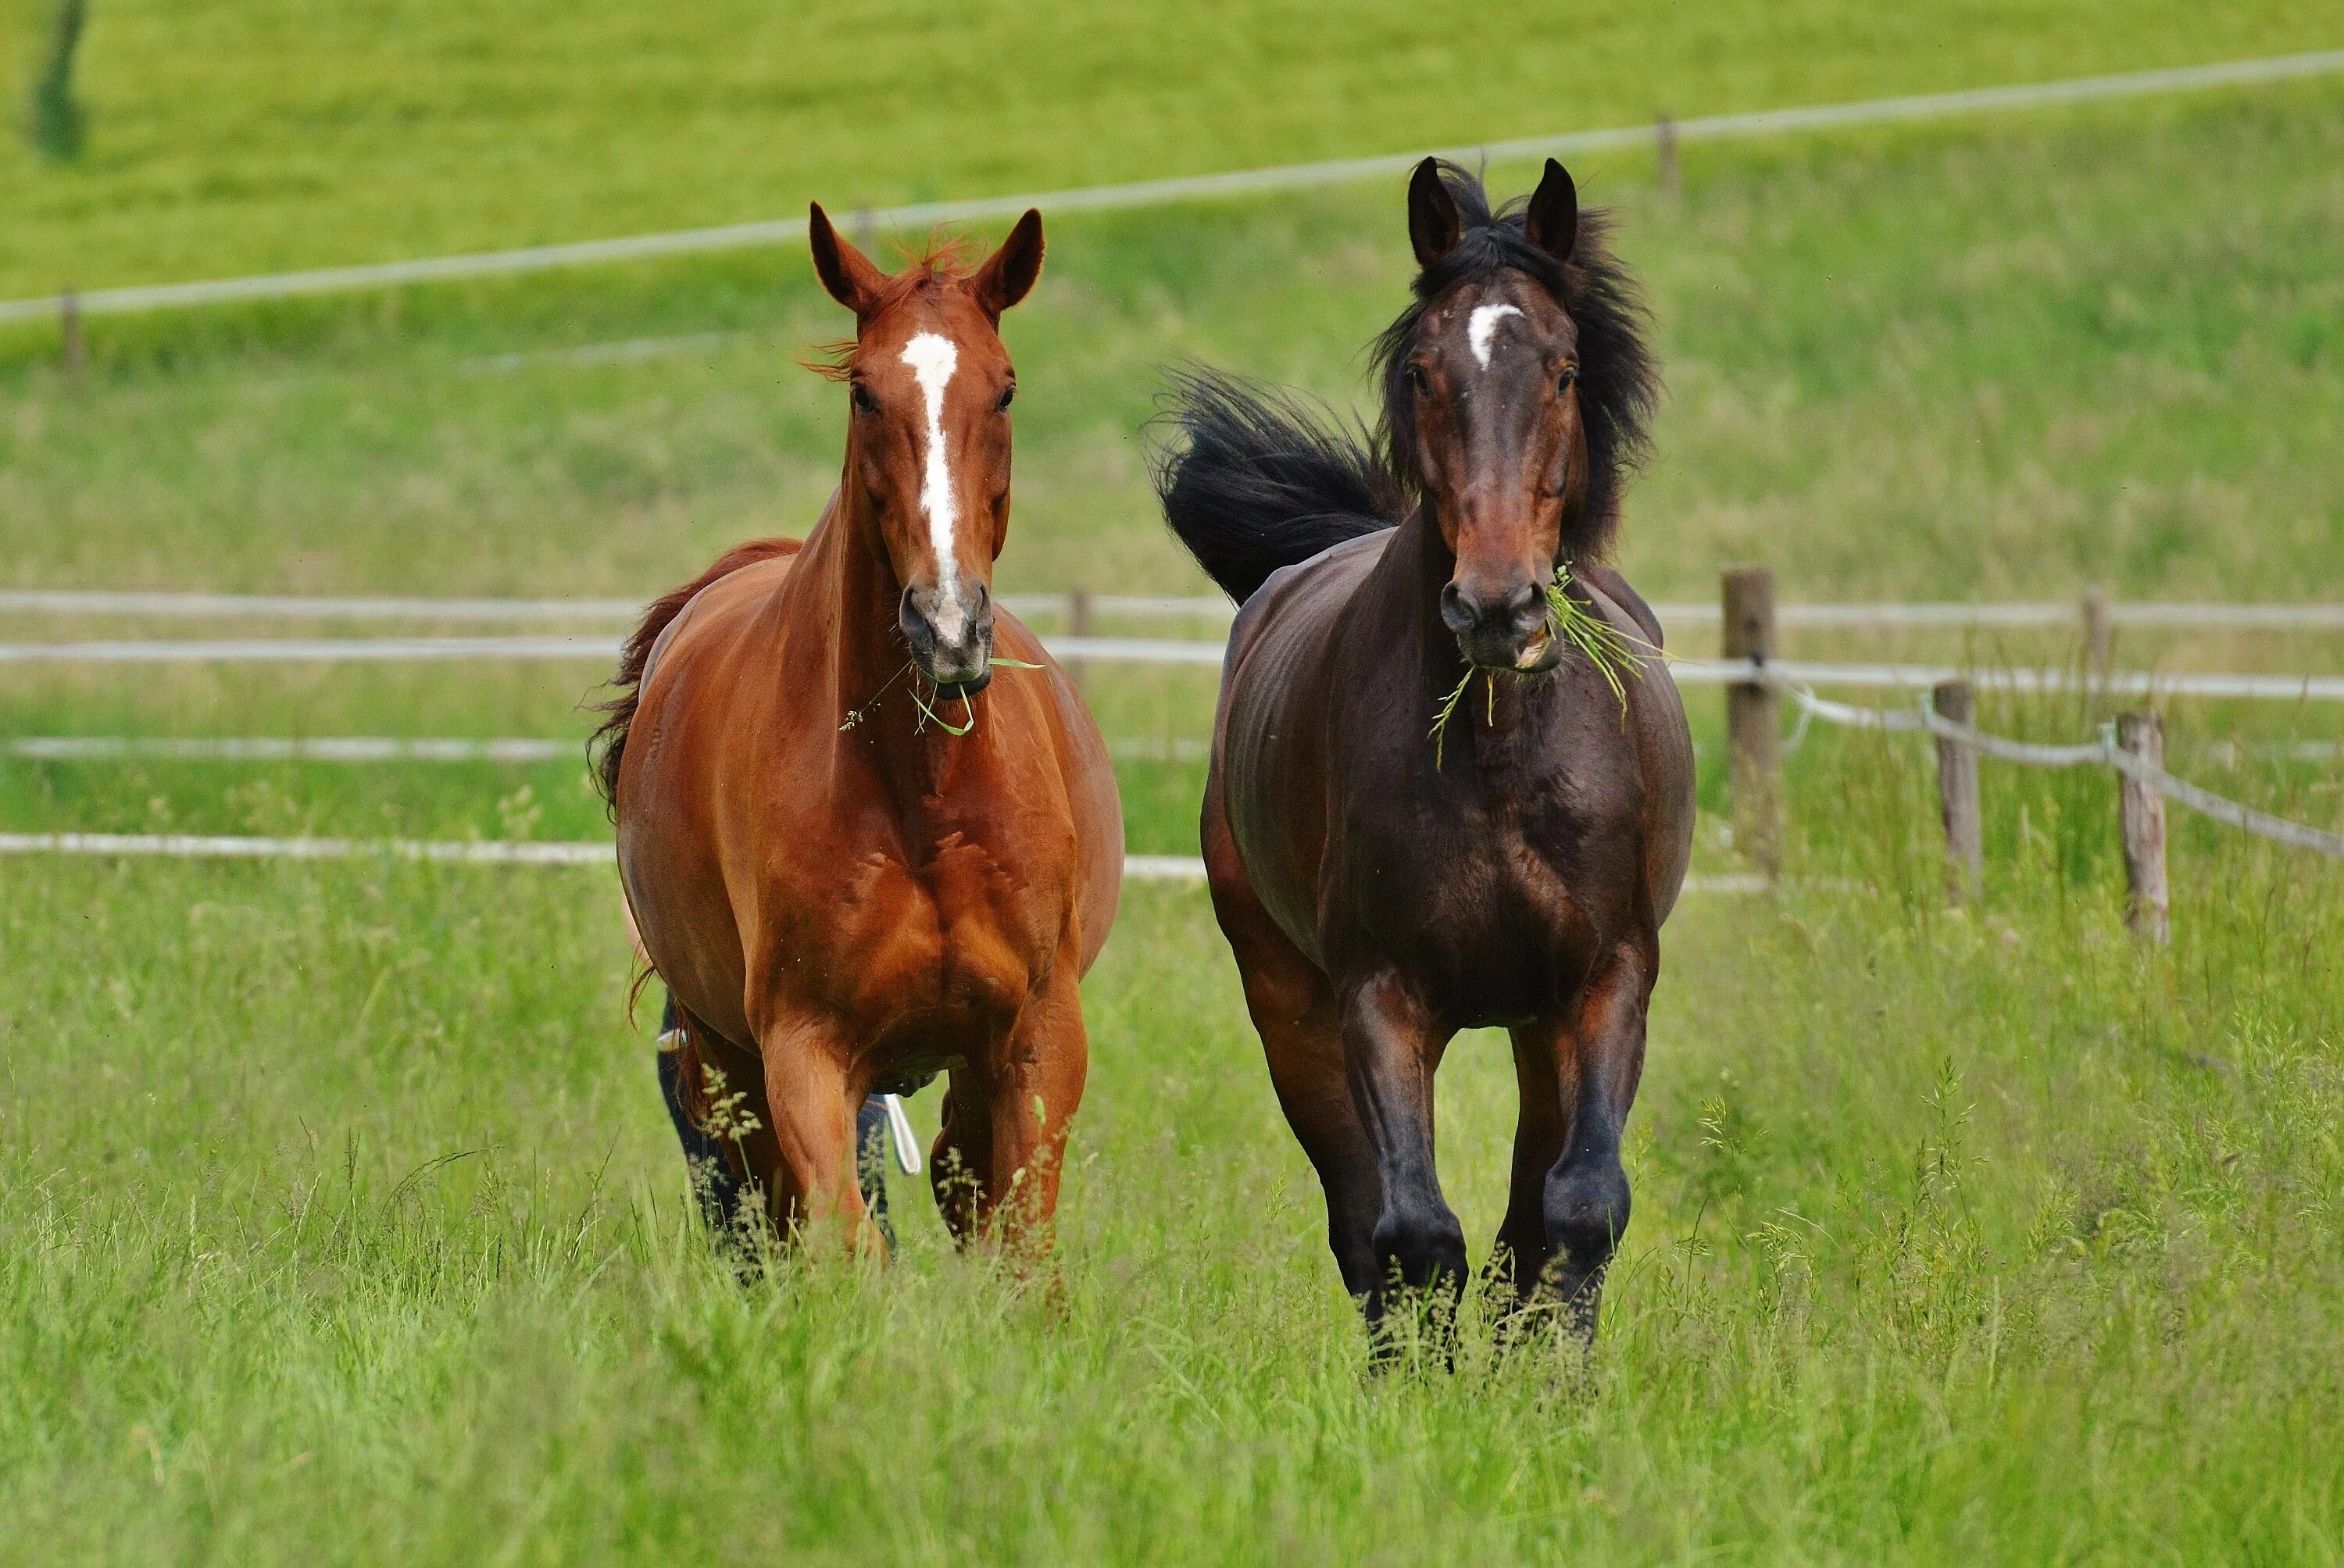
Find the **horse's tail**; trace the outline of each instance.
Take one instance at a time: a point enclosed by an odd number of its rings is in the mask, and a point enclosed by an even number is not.
[[[1177,373],[1164,417],[1177,439],[1159,447],[1152,464],[1154,483],[1170,528],[1212,579],[1242,605],[1272,572],[1339,543],[1395,525],[1407,510],[1400,489],[1374,453],[1366,436],[1292,393],[1207,370]]]
[[[607,804],[615,812],[621,763],[652,651],[659,638],[693,597],[712,583],[747,565],[799,550],[801,540],[774,538],[747,541],[728,551],[694,580],[653,602],[623,646],[619,670],[610,685],[614,694],[597,707],[606,717],[589,740],[589,755],[593,775]]]

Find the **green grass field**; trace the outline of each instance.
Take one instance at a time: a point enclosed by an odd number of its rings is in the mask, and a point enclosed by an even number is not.
[[[1883,137],[1692,150],[1682,205],[1656,201],[1645,157],[1586,161],[1589,197],[1622,207],[1623,248],[1649,277],[1671,391],[1656,466],[1638,491],[1622,561],[1649,595],[1706,600],[1725,561],[1769,559],[1792,598],[2068,596],[2096,580],[2129,597],[2294,599],[2332,592],[2344,578],[2344,491],[2331,461],[2344,323],[2344,85],[2330,83]],[[54,328],[0,336],[0,494],[16,582],[393,592],[649,593],[745,535],[806,528],[837,475],[840,395],[796,362],[844,323],[792,250],[369,298],[93,324],[91,385],[71,397],[56,382]],[[1202,358],[1357,401],[1362,347],[1398,311],[1408,254],[1396,186],[1057,221],[1043,287],[1006,328],[1020,369],[1018,506],[1001,579],[1009,587],[1198,583],[1157,521],[1138,438],[1167,363]],[[648,358],[579,362],[561,349],[650,341]]]
[[[884,1272],[789,1264],[743,1290],[693,1233],[641,1037],[619,1023],[625,967],[608,875],[19,862],[6,868],[6,1114],[0,1129],[0,1509],[6,1561],[597,1561],[965,1554],[997,1561],[1481,1561],[1602,1553],[1648,1559],[2327,1562],[2344,1545],[2344,1449],[2336,1437],[2344,1081],[2335,1050],[2339,878],[2206,830],[2177,836],[2177,947],[2144,956],[2119,925],[2105,780],[1990,773],[1992,887],[1982,916],[1938,913],[1927,779],[1917,752],[1811,739],[1793,775],[1810,872],[1858,876],[1866,892],[1688,901],[1673,925],[1631,1160],[1639,1213],[1611,1293],[1593,1389],[1541,1353],[1497,1359],[1472,1321],[1459,1371],[1374,1374],[1329,1259],[1312,1178],[1278,1118],[1201,894],[1141,887],[1086,994],[1096,1054],[1064,1210],[1063,1293],[1056,1304],[949,1252],[924,1196],[897,1187],[904,1247]],[[1500,1208],[1511,1077],[1498,1042],[1469,1037],[1441,1077],[1444,1174],[1480,1251]]]
[[[60,170],[36,165],[14,136],[0,152],[0,296],[369,260],[791,216],[812,196],[846,207],[1076,186],[1646,122],[1663,106],[1687,116],[2337,47],[2335,16],[2308,0],[2248,0],[2228,5],[1962,0],[1894,11],[1850,0],[1723,0],[1660,12],[1524,5],[1466,15],[1399,0],[1215,0],[1182,6],[889,3],[786,8],[729,0],[651,13],[607,0],[512,0],[490,8],[441,0],[318,8],[281,0],[110,0],[93,7],[80,75],[93,129],[84,161]],[[12,0],[0,15],[0,91],[30,79],[50,0]]]
[[[1815,727],[1788,758],[1791,881],[1778,896],[1691,895],[1672,920],[1628,1161],[1638,1203],[1590,1375],[1546,1349],[1500,1355],[1470,1310],[1458,1370],[1373,1372],[1201,890],[1137,885],[1086,996],[1095,1050],[1051,1290],[952,1253],[924,1191],[896,1181],[901,1254],[884,1270],[788,1259],[743,1288],[691,1221],[605,870],[0,860],[0,1563],[580,1561],[2325,1563],[2344,1558],[2342,873],[2177,814],[2175,946],[2145,952],[2123,930],[2110,778],[1985,766],[1987,885],[1974,910],[1945,910],[1927,748]],[[650,19],[603,7],[99,5],[86,62],[94,151],[64,171],[0,157],[0,291],[237,271],[767,215],[817,193],[847,204],[1212,168],[1641,118],[2335,45],[2311,8],[1728,7],[1590,17],[1208,7],[1140,17],[887,6],[821,19],[724,5]],[[1657,464],[1632,496],[1622,563],[1653,598],[1708,600],[1727,561],[1770,561],[1788,599],[2123,596],[2319,601],[2342,590],[2344,84],[2322,83],[1884,134],[1689,149],[1679,203],[1630,155],[1576,167],[1651,282],[1671,390]],[[794,363],[841,324],[789,250],[95,326],[86,384],[66,383],[49,328],[0,333],[0,585],[647,596],[743,535],[804,528],[836,471],[839,395]],[[1199,357],[1357,400],[1361,346],[1397,309],[1407,275],[1398,190],[1366,188],[1052,221],[1049,271],[1007,329],[1020,369],[1018,501],[1004,587],[1197,591],[1147,499],[1139,438],[1163,364]],[[608,831],[578,766],[0,761],[0,828],[588,839]],[[582,735],[591,663],[0,669],[0,733]],[[2335,828],[2338,764],[2274,748],[2344,731],[2315,704],[2169,706],[2173,765],[2227,794]],[[1512,1078],[1499,1040],[1468,1036],[1440,1076],[1443,1177],[1479,1259],[1501,1209]],[[1092,671],[1111,737],[1193,740],[1209,720],[1210,671]],[[2309,672],[2344,668],[2335,638],[2127,634],[2126,664]],[[1192,854],[1198,763],[1119,763],[1132,850]],[[2070,662],[2071,638],[1814,634],[1797,652]],[[1732,870],[1715,697],[1695,693],[1703,872]],[[2101,704],[1987,701],[1990,728],[2049,740],[2088,733]],[[18,615],[0,638],[189,634],[188,624]]]

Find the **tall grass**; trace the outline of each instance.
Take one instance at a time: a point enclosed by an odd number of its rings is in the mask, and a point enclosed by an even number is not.
[[[1593,1382],[1536,1348],[1501,1355],[1470,1313],[1460,1371],[1374,1373],[1325,1249],[1316,1184],[1280,1122],[1202,895],[1139,888],[1087,994],[1096,1065],[1067,1182],[1061,1289],[1038,1290],[951,1253],[923,1193],[898,1191],[903,1254],[885,1270],[787,1259],[743,1288],[694,1234],[643,1043],[618,1023],[625,961],[602,875],[39,863],[6,866],[5,1117],[0,1118],[0,1510],[15,1522],[0,1558],[440,1561],[940,1555],[1119,1562],[1690,1558],[2326,1561],[2344,1539],[2336,1336],[2344,1326],[2344,1065],[2335,1037],[2344,903],[2336,873],[2227,835],[2177,835],[2175,947],[2145,951],[2123,931],[2111,867],[2079,851],[2107,829],[2104,776],[1990,772],[1990,879],[1976,908],[1943,908],[1922,749],[1816,733],[1793,758],[1794,889],[1773,900],[1687,900],[1672,926],[1629,1158],[1639,1211],[1612,1284]],[[1442,1074],[1443,1177],[1480,1249],[1501,1209],[1512,1084],[1500,1043],[1469,1036]],[[2002,713],[2002,725],[2058,728],[2060,714]]]

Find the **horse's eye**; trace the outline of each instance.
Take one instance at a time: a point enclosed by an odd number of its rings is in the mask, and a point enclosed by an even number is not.
[[[876,401],[867,386],[859,381],[851,383],[851,400],[855,411],[864,414],[874,414],[877,412]]]
[[[1558,397],[1567,394],[1579,378],[1579,369],[1575,367],[1566,367],[1560,375],[1557,385],[1557,393]]]
[[[1412,391],[1419,395],[1428,395],[1430,389],[1430,379],[1423,366],[1420,363],[1412,361],[1407,365],[1406,371],[1408,382]]]
[[[1005,412],[1010,408],[1016,392],[1015,383],[1012,382],[1005,387],[997,401],[996,410]]]

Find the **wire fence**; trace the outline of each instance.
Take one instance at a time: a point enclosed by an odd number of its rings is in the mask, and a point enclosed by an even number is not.
[[[19,832],[0,834],[0,855],[257,861],[279,860],[321,861],[386,860],[464,865],[616,866],[615,845],[606,841],[465,840]],[[1130,853],[1123,860],[1127,881],[1200,884],[1207,875],[1201,857]],[[1728,874],[1687,875],[1682,891],[1695,895],[1746,895],[1766,892],[1771,884],[1754,874]]]
[[[177,620],[409,622],[449,624],[633,622],[646,608],[642,601],[618,597],[545,598],[290,595],[187,592],[0,588],[0,612]],[[2344,603],[2119,601],[2096,595],[2078,602],[1893,602],[1793,603],[1777,607],[1777,619],[1784,626],[1826,629],[2050,629],[2093,624],[2214,630],[2344,631]],[[1220,595],[1111,594],[1077,590],[1066,592],[1009,592],[998,596],[1002,606],[1021,616],[1066,619],[1084,610],[1094,617],[1223,622],[1234,617],[1234,606]],[[1715,604],[1665,601],[1651,607],[1665,629],[1715,626],[1723,611]]]
[[[2197,66],[1724,115],[1500,141],[1443,149],[1442,157],[1498,161],[1631,147],[1806,133],[2302,79],[2344,71],[2344,49]],[[803,242],[806,220],[792,217],[648,235],[233,278],[97,289],[74,297],[68,309],[87,317],[386,288]],[[1420,151],[1092,187],[894,207],[867,213],[872,225],[905,230],[1014,216],[1033,206],[1050,213],[1116,209],[1252,195],[1396,177],[1424,155]],[[0,323],[57,317],[62,301],[46,298],[0,302]]]
[[[533,764],[584,760],[586,738],[506,737],[29,735],[0,737],[0,754],[34,761],[75,762],[143,760],[210,762],[289,762],[338,764],[448,763]],[[1108,738],[1108,751],[1114,759],[1178,763],[1203,759],[1209,744],[1197,737],[1125,736]]]
[[[2280,844],[2344,859],[2344,836],[2248,807],[2175,775],[2118,744],[2114,723],[2104,725],[2096,740],[2073,744],[2043,744],[1995,734],[1940,713],[1929,695],[1921,696],[1915,707],[1904,710],[1865,708],[1821,698],[1782,670],[1768,670],[1759,678],[1793,700],[1805,715],[1835,724],[1883,732],[1924,732],[1997,759],[2026,766],[2061,768],[2103,765],[2209,818]]]
[[[1723,628],[1725,658],[1668,660],[1676,683],[1727,689],[1729,764],[1737,796],[1752,785],[1771,814],[1782,746],[1772,705],[1745,701],[1749,693],[1786,694],[1799,709],[1799,737],[1812,721],[1886,732],[1924,730],[1938,741],[1949,847],[1975,860],[1975,755],[2036,767],[2107,766],[2139,790],[2275,843],[2344,859],[2344,835],[2261,812],[2166,771],[2160,723],[2148,713],[2148,751],[2107,728],[2093,742],[2055,746],[1993,734],[1968,723],[1973,688],[1962,671],[1940,665],[1793,662],[1774,657],[1780,623],[1861,624],[2029,623],[2056,614],[2106,627],[2113,607],[2096,594],[2078,605],[1777,605],[1763,567],[1728,571],[1719,608],[1705,616]],[[618,648],[611,633],[547,635],[126,640],[0,644],[0,662],[155,663],[471,659],[611,659]],[[49,760],[140,757],[262,761],[551,761],[575,746],[551,738],[243,737],[34,736],[0,739],[0,754]],[[631,601],[357,599],[19,590],[0,593],[0,610],[212,616],[556,620],[635,613]],[[5,835],[0,850],[236,856],[282,854],[339,859],[370,853],[414,859],[556,861],[607,858],[601,846],[320,839],[277,840],[71,834]],[[2094,695],[2312,702],[2344,700],[2344,676],[2128,671],[2089,667],[1993,671],[1991,683],[2013,693],[2087,693]],[[1080,670],[1096,662],[1218,667],[1225,650],[1219,640],[1093,636],[1078,631],[1103,614],[1187,618],[1228,612],[1224,601],[1156,595],[1095,595],[1080,592],[1017,601],[1027,612],[1063,613],[1078,632],[1043,639],[1050,652]],[[2164,605],[2130,606],[2146,623],[2329,626],[2341,606]],[[1948,713],[1929,695],[1910,708],[1868,708],[1816,695],[1816,684],[1955,694],[1960,707]],[[1188,760],[1204,753],[1199,740],[1135,737],[1116,742],[1117,756]],[[2137,809],[2127,812],[2128,868],[2154,849],[2157,885],[2163,887],[2162,809],[2137,844]],[[1134,876],[1191,875],[1137,856]],[[1770,873],[1773,829],[1763,824],[1753,841]]]
[[[70,833],[0,833],[0,855],[29,855],[220,860],[397,860],[467,865],[615,866],[615,845],[606,841],[460,840]],[[1205,874],[1200,858],[1167,855],[1131,855],[1125,856],[1125,876],[1138,881],[1199,881]]]
[[[424,662],[461,660],[615,661],[619,640],[604,634],[432,637],[116,640],[0,644],[0,664],[38,663],[114,663]],[[2344,701],[2344,676],[2019,668],[1995,671],[1994,683],[2016,693],[2045,694],[2087,691],[2123,695],[2302,703]],[[1881,689],[1921,689],[1964,673],[1955,665],[1670,658],[1669,669],[1679,684],[1733,686],[1772,674],[1803,684]],[[1052,656],[1071,664],[1124,663],[1219,668],[1225,644],[1200,639],[1047,635],[1040,640]]]
[[[253,594],[200,592],[0,588],[0,612],[130,618],[459,622],[634,622],[647,608],[645,601],[621,597],[532,598]],[[997,602],[1018,615],[1066,615],[1080,597],[1103,614],[1146,619],[1229,619],[1235,611],[1227,599],[1219,596],[1085,594],[1077,593],[1005,593]]]

